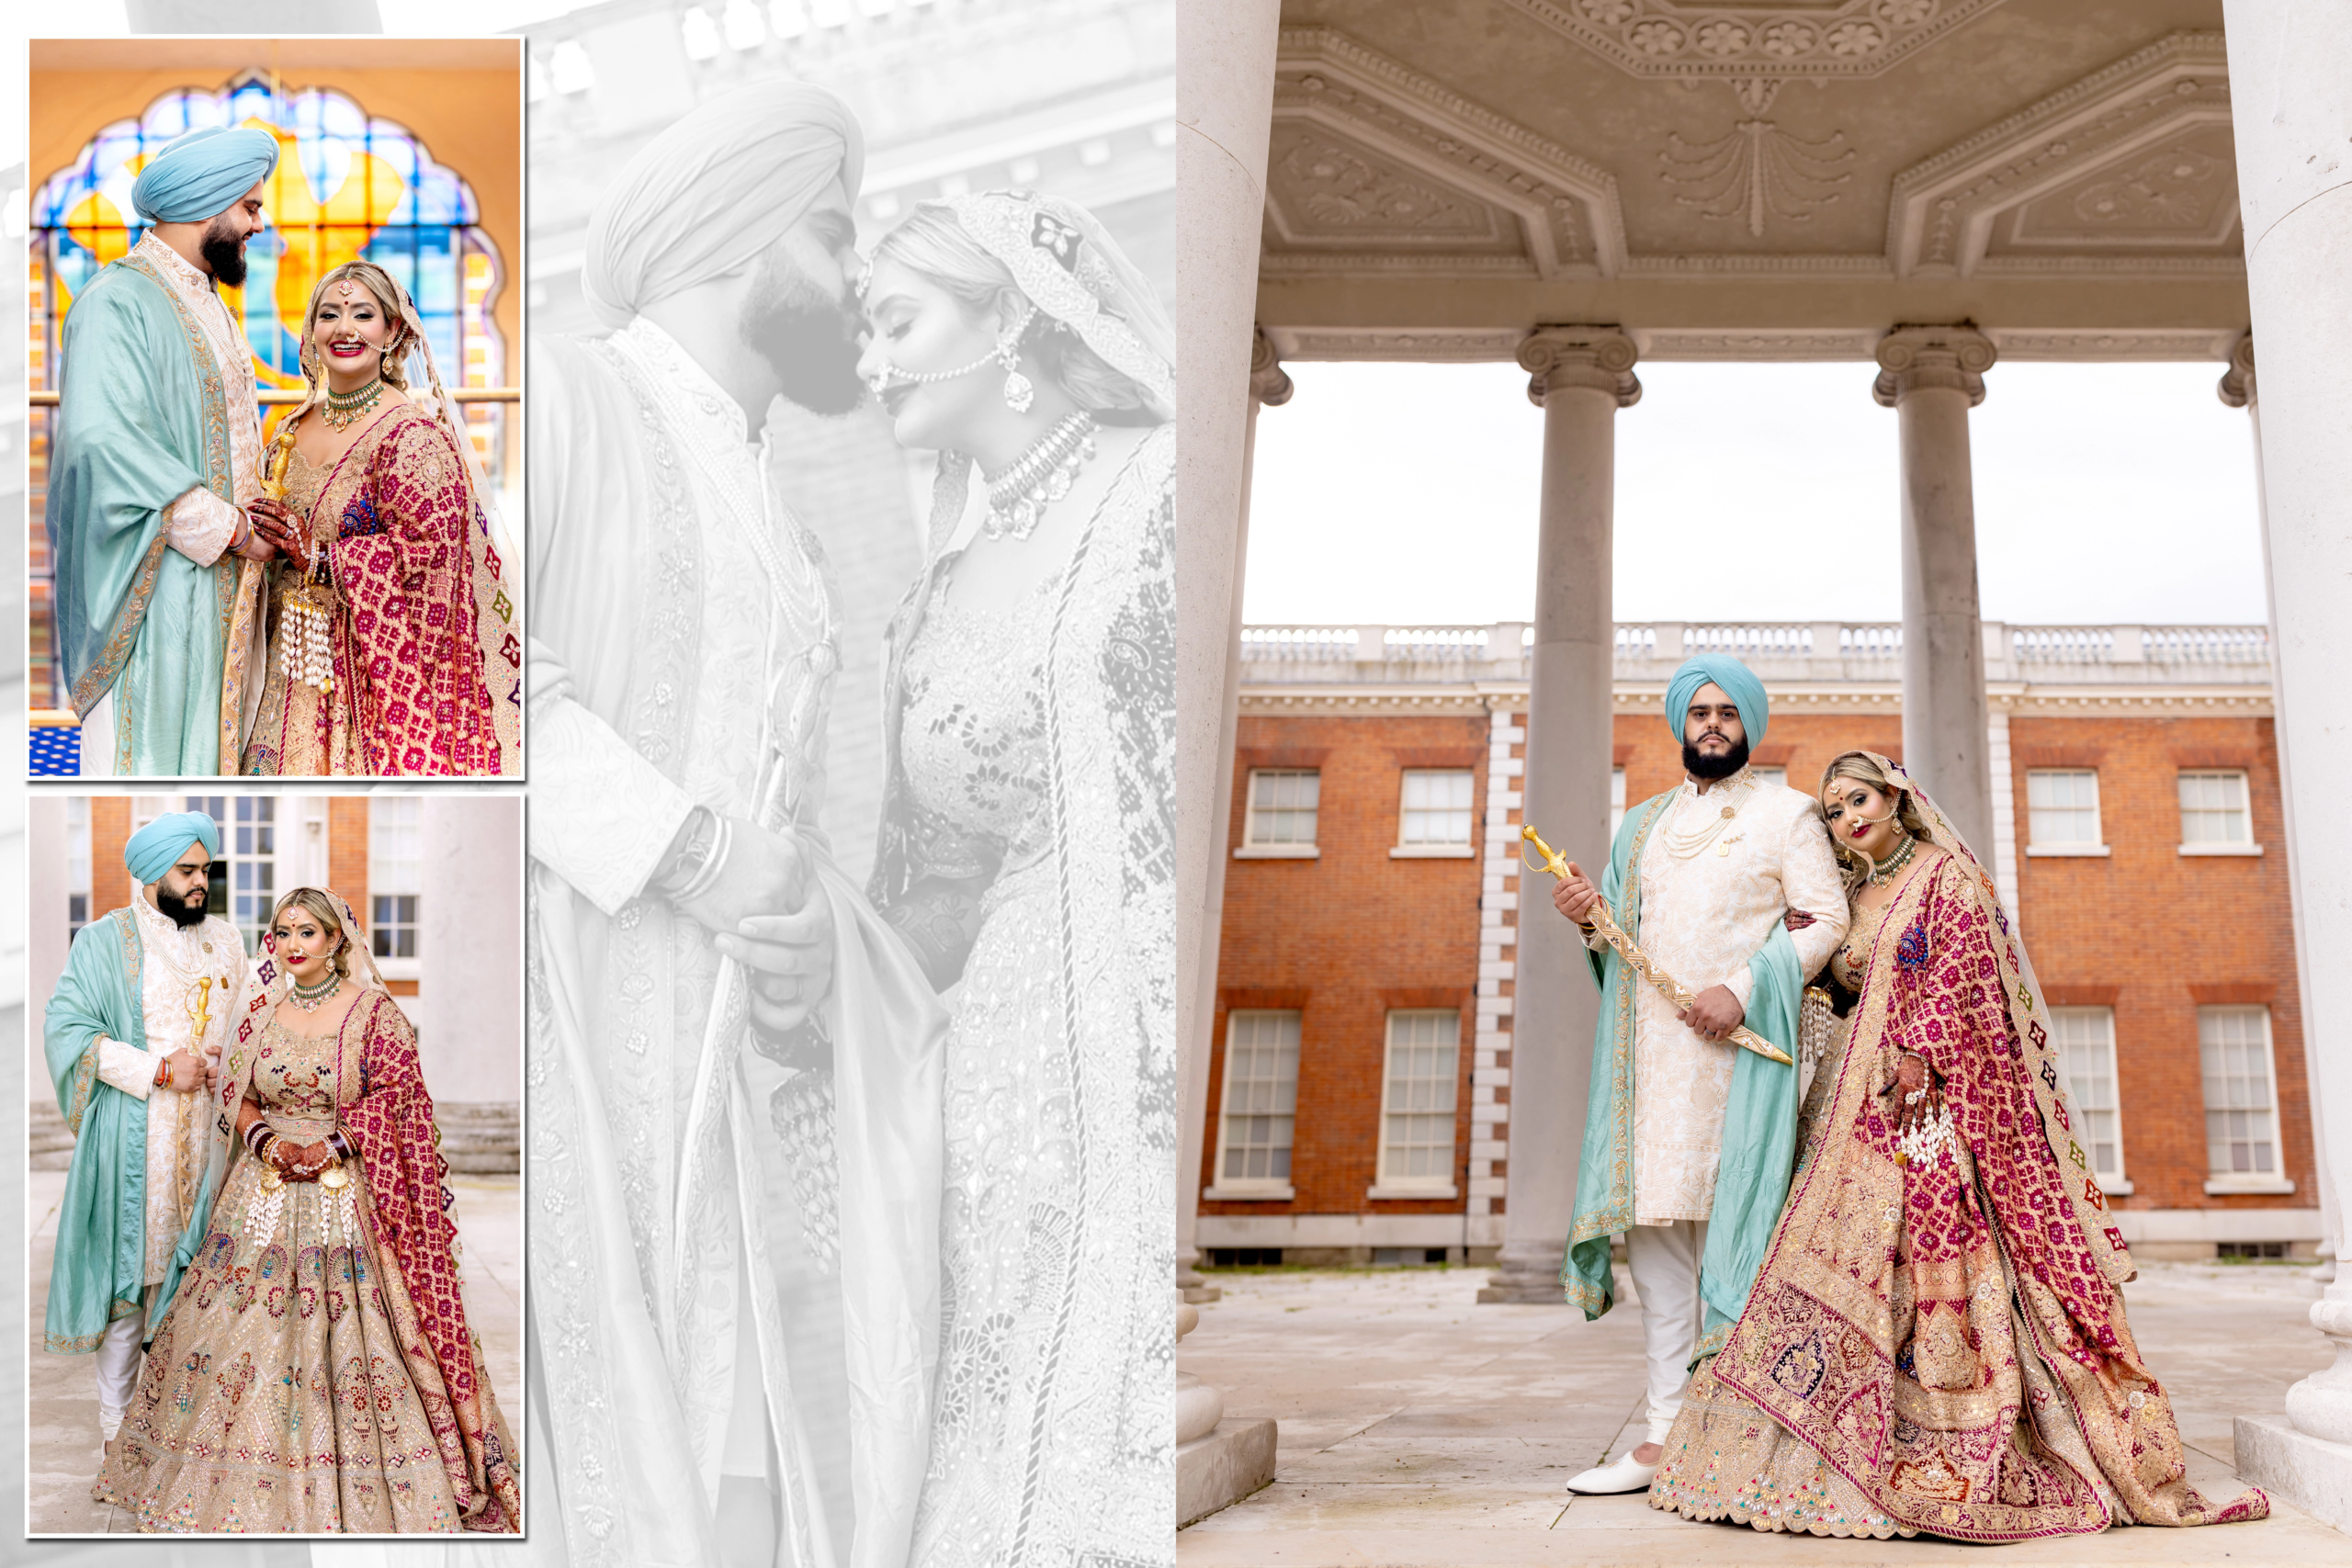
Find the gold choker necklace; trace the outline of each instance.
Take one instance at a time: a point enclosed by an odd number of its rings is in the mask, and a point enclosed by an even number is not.
[[[1873,886],[1883,885],[1891,881],[1913,858],[1918,843],[1917,836],[1905,832],[1900,846],[1882,863],[1862,852],[1870,866],[1866,874],[1867,880]]]
[[[385,386],[380,376],[350,393],[327,392],[321,416],[325,425],[337,430],[345,429],[374,409],[381,398]]]
[[[981,527],[990,540],[1009,536],[1017,542],[1027,539],[1037,528],[1046,505],[1066,498],[1082,465],[1095,455],[1093,434],[1097,423],[1090,412],[1077,411],[1064,416],[1004,472],[989,478],[989,502]]]

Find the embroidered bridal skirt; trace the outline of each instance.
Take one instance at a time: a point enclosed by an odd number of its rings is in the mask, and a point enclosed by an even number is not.
[[[460,1530],[463,1524],[423,1399],[407,1371],[400,1338],[422,1339],[414,1308],[396,1270],[379,1267],[367,1215],[363,1168],[346,1160],[347,1184],[337,1190],[302,1181],[266,1189],[259,1162],[239,1158],[214,1206],[209,1231],[150,1348],[130,1408],[92,1495],[131,1511],[141,1530],[191,1533],[435,1532]]]

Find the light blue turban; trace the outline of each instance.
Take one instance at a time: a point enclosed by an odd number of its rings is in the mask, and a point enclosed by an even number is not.
[[[218,127],[193,130],[173,141],[144,165],[135,181],[130,197],[136,213],[147,222],[201,222],[225,212],[246,192],[274,171],[280,152],[277,137],[258,127]]]
[[[213,857],[219,857],[221,842],[219,825],[203,812],[179,812],[161,816],[130,837],[123,856],[135,884],[143,886],[158,882],[177,862],[190,844],[200,840]]]
[[[1740,660],[1727,654],[1708,653],[1690,658],[1677,669],[1669,682],[1666,704],[1666,719],[1679,744],[1683,741],[1685,718],[1694,694],[1710,682],[1724,690],[1737,708],[1747,743],[1752,748],[1763,741],[1769,716],[1769,703],[1763,684]]]
[[[684,116],[639,151],[607,186],[591,215],[582,276],[583,293],[601,321],[622,326],[646,307],[730,272],[761,255],[798,221],[837,176],[854,203],[862,181],[864,149],[859,123],[837,96],[813,85],[783,79],[745,86],[716,96]]]

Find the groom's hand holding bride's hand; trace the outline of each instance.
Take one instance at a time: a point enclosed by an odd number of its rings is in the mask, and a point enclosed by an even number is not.
[[[280,501],[261,496],[245,504],[244,511],[251,525],[234,552],[242,558],[260,563],[282,557],[296,558],[297,543],[292,515]]]
[[[750,1004],[754,1021],[765,1033],[783,1034],[797,1029],[830,991],[832,977],[834,936],[829,908],[813,901],[795,914],[757,917],[742,921],[735,935],[721,934],[717,942],[721,953],[745,964],[752,975],[752,989]]]
[[[797,836],[767,832],[741,818],[729,820],[730,841],[718,878],[707,891],[681,906],[686,914],[717,933],[716,945],[722,955],[744,963],[752,979],[752,1013],[762,1030],[780,1033],[797,1028],[831,989],[833,963],[833,936],[829,908],[809,897],[811,876],[807,853]]]

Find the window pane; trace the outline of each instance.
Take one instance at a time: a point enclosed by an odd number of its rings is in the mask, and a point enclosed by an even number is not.
[[[2211,1007],[2199,1009],[2199,1042],[2207,1120],[2210,1168],[2216,1173],[2276,1175],[2275,1107],[2272,1101],[2267,1009],[2260,1007]]]
[[[1611,831],[1612,838],[1621,825],[1626,807],[1625,770],[1620,767],[1612,769],[1611,780]]]
[[[2090,770],[2036,770],[2029,773],[2029,799],[2031,843],[2039,845],[2097,844],[2101,842],[2097,794],[2097,772]]]
[[[1442,1187],[1453,1178],[1459,1022],[1457,1010],[1394,1011],[1388,1015],[1388,1051],[1379,1180],[1385,1183],[1403,1182]]]
[[[1410,771],[1404,773],[1399,844],[1405,845],[1469,845],[1472,836],[1474,773],[1467,771]]]
[[[2083,1122],[2079,1133],[2092,1172],[2109,1182],[2122,1178],[2119,1128],[2119,1100],[2115,1077],[2111,1010],[2104,1008],[2053,1009],[2052,1018],[2061,1068]]]
[[[2245,775],[2235,772],[2181,773],[2178,777],[2183,844],[2248,844],[2252,842]]]
[[[1285,1181],[1289,1179],[1295,1101],[1301,1015],[1295,1011],[1236,1011],[1228,1015],[1224,1102],[1224,1156],[1217,1179],[1230,1181]]]
[[[1318,770],[1258,770],[1251,774],[1251,807],[1247,841],[1252,845],[1315,844],[1319,790]]]

